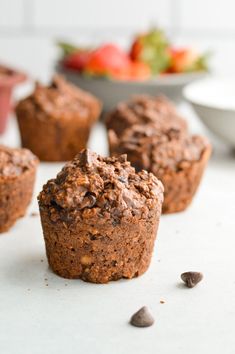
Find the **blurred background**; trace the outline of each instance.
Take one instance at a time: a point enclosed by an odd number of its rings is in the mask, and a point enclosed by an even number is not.
[[[48,75],[52,69],[54,60],[58,57],[58,50],[54,44],[57,39],[71,40],[76,43],[81,44],[91,43],[97,44],[101,42],[114,40],[124,46],[135,33],[148,28],[153,25],[157,25],[165,29],[170,39],[176,44],[193,46],[201,50],[210,50],[213,54],[211,61],[211,69],[219,75],[230,76],[235,74],[235,23],[234,19],[235,5],[234,0],[132,0],[111,1],[107,0],[58,0],[0,0],[0,60],[24,70],[35,77],[42,79],[48,79]]]

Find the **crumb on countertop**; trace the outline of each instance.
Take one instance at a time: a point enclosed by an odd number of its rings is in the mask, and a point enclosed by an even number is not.
[[[30,216],[33,217],[39,216],[39,213],[37,212],[32,212],[31,211]]]

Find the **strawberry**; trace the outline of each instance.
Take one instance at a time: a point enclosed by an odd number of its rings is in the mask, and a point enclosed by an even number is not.
[[[132,44],[130,52],[130,58],[134,61],[138,61],[141,55],[141,51],[143,50],[143,46],[142,42],[143,40],[143,36],[139,35]]]
[[[91,53],[90,51],[82,50],[78,51],[76,51],[66,56],[62,62],[64,67],[70,69],[76,70],[79,71],[83,71],[90,57]]]
[[[200,56],[196,51],[190,48],[182,48],[180,49],[170,48],[171,61],[171,65],[169,69],[169,72],[176,73],[187,72],[202,71],[206,71],[208,70],[207,61],[207,54],[203,55]]]
[[[112,78],[116,79],[117,80],[128,80],[132,81],[136,80],[140,81],[145,80],[150,78],[151,74],[151,72],[149,66],[144,63],[140,62],[138,62],[130,61],[129,65],[125,69],[114,71],[112,74]]]
[[[61,58],[62,65],[66,68],[81,71],[83,70],[86,63],[87,62],[91,52],[90,48],[81,47],[81,48],[74,45],[70,43],[62,42],[57,43],[57,44],[60,49],[62,53],[62,60]]]
[[[139,61],[143,62],[149,66],[151,70],[152,74],[157,74],[167,70],[170,64],[170,56],[168,50],[169,44],[167,39],[164,33],[158,29],[154,29],[146,33],[140,35],[136,38],[131,47],[130,54],[131,59],[135,61]]]
[[[70,43],[65,42],[61,41],[57,43],[57,45],[60,49],[62,53],[62,56],[63,58],[72,53],[77,52],[81,50],[82,50],[82,48],[78,48],[78,47]]]
[[[107,44],[98,48],[92,52],[85,66],[85,70],[88,74],[113,76],[113,74],[126,70],[130,64],[130,60],[127,54],[121,49],[117,46],[113,44]]]
[[[151,76],[151,72],[150,68],[146,63],[142,62],[132,62],[130,72],[131,70],[131,76],[132,80],[145,80],[150,78]]]

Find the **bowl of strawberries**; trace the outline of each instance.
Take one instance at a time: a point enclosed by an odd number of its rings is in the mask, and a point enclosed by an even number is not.
[[[190,48],[176,48],[171,44],[162,30],[158,29],[153,29],[145,33],[136,36],[130,46],[129,50],[124,50],[114,43],[106,43],[97,47],[93,48],[78,47],[69,43],[63,42],[58,43],[62,53],[61,57],[56,65],[56,71],[62,74],[69,80],[85,90],[89,91],[101,99],[104,105],[104,110],[109,110],[119,102],[133,95],[142,93],[151,95],[164,94],[177,103],[182,99],[182,90],[185,85],[197,79],[204,77],[208,72],[208,54],[200,54]]]

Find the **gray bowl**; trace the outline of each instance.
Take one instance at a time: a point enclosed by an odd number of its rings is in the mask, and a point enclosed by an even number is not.
[[[178,104],[182,99],[182,90],[185,85],[191,82],[205,77],[206,73],[171,74],[162,76],[158,78],[144,81],[118,81],[102,78],[92,78],[83,76],[73,71],[65,69],[58,64],[56,67],[57,72],[65,76],[65,78],[81,88],[92,93],[103,102],[104,110],[107,111],[113,108],[118,103],[136,94],[143,94],[156,95],[161,94],[165,95]]]
[[[211,79],[206,79],[189,85],[183,90],[184,97],[192,106],[198,116],[208,129],[218,137],[229,145],[235,148],[235,80]]]

